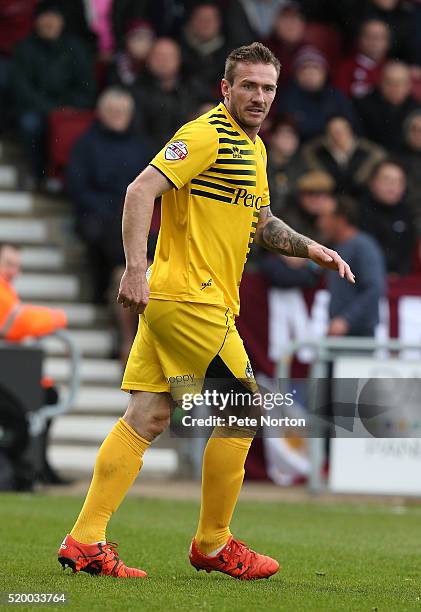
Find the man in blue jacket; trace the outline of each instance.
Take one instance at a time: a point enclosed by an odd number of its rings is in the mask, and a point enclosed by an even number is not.
[[[379,299],[384,296],[386,276],[383,254],[376,240],[368,234],[359,230],[357,226],[358,216],[358,210],[355,202],[350,197],[342,196],[337,198],[331,210],[325,210],[320,216],[318,221],[320,228],[326,239],[339,254],[349,262],[355,272],[358,282],[350,288],[327,271],[327,285],[330,295],[329,316],[330,320],[328,334],[332,336],[373,336],[379,319]]]
[[[352,336],[373,337],[379,320],[379,299],[385,295],[386,273],[383,254],[376,240],[368,234],[359,230],[357,226],[358,218],[357,202],[346,196],[331,197],[325,203],[318,216],[317,224],[325,240],[351,265],[357,279],[356,283],[349,286],[329,271],[325,270],[327,288],[330,295],[328,336]],[[260,259],[260,267],[266,279],[274,286],[282,288],[312,288],[319,284],[321,269],[308,262],[301,266],[292,267],[279,260],[279,256],[268,254]]]
[[[134,102],[132,96],[126,91],[116,88],[109,88],[100,95],[97,105],[97,119],[90,128],[76,143],[71,154],[67,178],[67,186],[75,206],[77,231],[88,247],[89,257],[93,267],[93,277],[96,302],[102,302],[114,268],[125,264],[121,235],[121,214],[127,186],[148,163],[148,146],[132,132],[132,121],[134,113]]]

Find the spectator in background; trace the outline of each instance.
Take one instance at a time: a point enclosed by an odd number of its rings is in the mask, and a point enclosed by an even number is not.
[[[376,238],[384,253],[387,271],[390,274],[402,276],[408,274],[412,271],[415,243],[415,239],[413,222],[406,196],[407,183],[404,169],[397,163],[391,160],[384,160],[377,165],[373,171],[365,197],[361,201],[360,218],[359,227]]]
[[[29,0],[18,2],[15,0],[3,0],[0,3],[0,132],[7,127],[10,119],[10,108],[11,104],[10,95],[10,85],[11,57],[17,44],[26,37],[28,36],[32,29],[32,25],[36,0]]]
[[[66,31],[83,41],[100,59],[109,61],[114,50],[115,44],[111,15],[113,0],[61,0],[66,24]]]
[[[335,84],[343,93],[349,97],[359,98],[370,93],[380,80],[382,70],[390,48],[390,42],[391,36],[389,26],[384,21],[373,18],[363,22],[361,26],[357,41],[356,49],[351,56],[339,63],[336,71]]]
[[[335,187],[333,179],[326,173],[319,171],[310,171],[302,175],[298,180],[296,184],[296,194],[290,198],[286,207],[282,214],[282,219],[297,231],[319,242],[322,238],[317,223],[318,216],[325,205],[331,200]]]
[[[279,117],[274,123],[270,133],[268,145],[268,154],[267,171],[271,200],[271,207],[272,211],[276,216],[281,217],[288,198],[293,190],[297,180],[305,171],[305,165],[299,150],[299,137],[294,122],[285,117]]]
[[[298,50],[303,46],[306,26],[306,21],[299,2],[287,2],[280,10],[274,24],[274,28],[272,36],[263,43],[271,49],[280,62],[282,67],[278,83],[278,87],[286,84],[289,80],[292,74],[292,65]]]
[[[279,94],[278,110],[291,116],[295,120],[300,137],[305,140],[318,136],[323,132],[327,119],[334,114],[339,114],[347,117],[353,126],[357,126],[357,120],[350,102],[343,93],[327,83],[328,73],[328,67],[326,59],[316,48],[307,46],[299,50],[293,65],[294,79],[286,89]]]
[[[379,299],[385,295],[385,266],[382,252],[378,244],[372,237],[358,229],[358,208],[356,202],[348,197],[342,196],[332,200],[332,205],[323,209],[319,217],[318,224],[325,240],[349,263],[356,277],[356,283],[351,285],[329,270],[325,272],[327,279],[327,287],[330,294],[328,336],[374,336],[376,326],[379,320]]]
[[[417,235],[421,237],[421,108],[409,115],[405,121],[404,126],[404,144],[399,156],[401,162],[406,171],[408,183],[408,203],[414,216],[415,227]]]
[[[408,63],[416,62],[415,49],[419,35],[413,26],[413,10],[409,3],[401,0],[369,0],[365,7],[364,18],[373,18],[381,20],[388,24],[391,32],[391,46],[390,53],[391,57],[399,59]]]
[[[303,158],[308,167],[315,170],[321,170],[330,174],[336,184],[336,188],[338,192],[351,194],[356,196],[360,193],[371,174],[374,166],[385,157],[385,153],[380,147],[369,141],[356,136],[348,119],[337,114],[329,119],[323,136],[311,141],[304,146],[302,152]]]
[[[110,68],[109,77],[109,83],[112,85],[118,85],[124,87],[132,87],[145,66],[147,58],[151,50],[155,37],[151,24],[143,20],[136,19],[130,23],[125,38],[125,48],[116,52]]]
[[[124,263],[124,257],[121,234],[121,212],[127,186],[148,163],[149,153],[143,142],[134,135],[131,127],[134,111],[134,101],[127,91],[111,88],[104,91],[98,99],[97,108],[98,119],[86,133],[77,141],[71,154],[67,179],[69,192],[75,206],[77,227],[78,232],[88,247],[88,252],[93,272],[94,298],[97,303],[103,303],[113,270]]]
[[[9,57],[12,54],[17,44],[30,34],[33,26],[34,10],[38,0],[25,0],[21,1],[13,0],[2,0],[0,4],[0,55]]]
[[[123,48],[125,34],[130,23],[135,19],[140,19],[148,21],[151,25],[158,37],[177,37],[186,15],[196,3],[194,0],[113,0],[112,7],[112,19],[113,31],[119,48]]]
[[[231,48],[237,47],[250,44],[254,41],[267,39],[271,35],[276,17],[280,9],[283,5],[287,4],[288,0],[231,0],[227,6],[225,17],[226,19],[227,35]]]
[[[27,304],[22,304],[14,287],[15,282],[21,271],[21,253],[19,247],[13,244],[5,243],[0,243],[0,337],[10,342],[20,342],[29,337],[35,338],[48,335],[59,329],[66,327],[67,323],[66,315],[63,310]]]
[[[0,243],[0,337],[9,342],[19,343],[31,338],[40,338],[51,334],[67,326],[67,318],[65,312],[61,309],[22,303],[19,298],[14,286],[15,282],[21,271],[21,251],[17,245],[6,243]],[[42,464],[36,476],[44,482],[51,484],[67,484],[71,482],[61,478],[50,465],[47,458],[48,434],[53,419],[48,419],[43,429],[38,432]],[[39,381],[44,388],[44,404],[56,404],[58,400],[58,394],[51,381]],[[23,373],[22,384],[25,384],[24,373]]]
[[[403,143],[403,124],[408,115],[420,105],[411,95],[411,77],[409,68],[401,62],[392,61],[385,64],[379,86],[371,93],[355,102],[357,110],[361,118],[364,132],[367,137],[394,153],[399,150]]]
[[[46,156],[46,135],[48,112],[61,107],[89,108],[93,104],[94,80],[91,64],[85,50],[78,41],[63,33],[65,25],[60,4],[52,1],[46,0],[37,5],[33,33],[19,44],[14,54],[12,72],[12,88],[19,126],[27,156],[30,161],[35,177],[39,180],[44,176]]]
[[[117,49],[123,49],[125,45],[125,37],[131,23],[136,20],[146,20],[146,12],[147,0],[113,0],[112,4],[111,15],[113,33],[116,43]]]
[[[228,53],[228,48],[222,29],[221,15],[218,6],[209,2],[200,2],[194,7],[184,28],[180,40],[183,63],[183,69],[186,75],[194,78],[202,79],[213,92],[218,86],[224,73],[225,60]]]
[[[302,6],[308,21],[330,24],[340,29],[347,43],[354,38],[356,27],[367,2],[367,0],[300,0]]]
[[[174,133],[193,113],[197,106],[201,95],[206,100],[211,97],[206,89],[191,81],[187,81],[181,77],[181,55],[180,48],[174,40],[167,38],[160,38],[154,43],[148,59],[146,67],[135,84],[133,91],[136,102],[136,121],[137,131],[146,136],[152,144],[154,153],[158,151],[171,137]]]

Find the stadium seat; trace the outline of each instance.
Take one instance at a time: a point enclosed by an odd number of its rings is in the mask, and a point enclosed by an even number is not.
[[[64,108],[50,113],[49,118],[48,150],[49,154],[48,159],[48,175],[51,177],[63,178],[64,170],[68,163],[71,150],[75,142],[90,126],[95,116],[95,111],[91,110],[82,110],[74,108]]]

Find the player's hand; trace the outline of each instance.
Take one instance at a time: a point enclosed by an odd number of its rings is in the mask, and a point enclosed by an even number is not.
[[[344,278],[354,285],[355,281],[355,277],[349,266],[340,256],[337,252],[317,243],[308,245],[309,258],[320,266],[329,269],[338,271],[341,278]]]
[[[146,273],[145,269],[126,269],[121,279],[117,301],[118,303],[122,304],[124,308],[129,308],[132,313],[139,314],[143,313],[149,301],[149,286],[146,279]]]

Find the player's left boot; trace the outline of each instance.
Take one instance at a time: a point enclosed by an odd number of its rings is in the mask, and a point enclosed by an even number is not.
[[[258,553],[250,549],[241,541],[236,539],[231,536],[222,550],[215,556],[210,557],[201,553],[194,538],[192,542],[189,553],[190,564],[198,570],[205,570],[206,572],[217,571],[224,573],[241,580],[252,580],[268,578],[279,570],[279,563],[270,557]]]
[[[77,541],[69,533],[61,545],[58,551],[58,560],[64,568],[71,567],[74,574],[75,573],[82,571],[95,575],[106,575],[118,578],[143,578],[147,577],[147,573],[140,569],[127,567],[120,559],[117,552],[117,544],[109,542],[90,544],[84,544]]]

